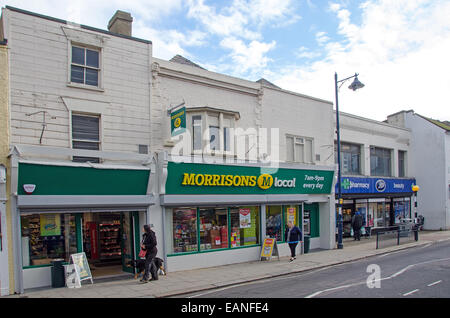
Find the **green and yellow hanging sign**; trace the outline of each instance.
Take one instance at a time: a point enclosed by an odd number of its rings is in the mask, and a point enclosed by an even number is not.
[[[263,170],[259,167],[254,167],[227,165],[207,164],[182,163],[169,162],[168,167],[168,175],[166,183],[166,194],[330,194],[332,186],[334,170],[320,170],[290,169],[282,168],[269,170],[267,169]]]
[[[181,108],[176,110],[170,113],[171,123],[171,135],[174,136],[184,133],[186,129],[186,109],[187,108],[183,107]]]

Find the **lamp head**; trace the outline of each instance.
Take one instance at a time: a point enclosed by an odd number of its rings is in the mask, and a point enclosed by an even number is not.
[[[351,85],[348,88],[353,90],[354,91],[360,88],[363,88],[365,85],[358,80],[357,75],[358,74],[355,74],[355,78]]]

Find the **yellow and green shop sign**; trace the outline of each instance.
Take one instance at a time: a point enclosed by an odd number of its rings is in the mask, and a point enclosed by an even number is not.
[[[168,175],[166,183],[166,194],[330,194],[333,180],[334,171],[322,170],[286,169],[287,168],[272,169],[275,173],[265,173],[258,167],[252,167],[210,164],[180,163],[168,162]]]

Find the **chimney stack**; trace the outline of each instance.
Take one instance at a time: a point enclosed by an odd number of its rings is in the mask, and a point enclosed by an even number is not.
[[[108,24],[108,30],[111,32],[127,36],[131,36],[132,32],[132,24],[133,18],[132,18],[130,13],[118,10],[117,10],[113,17],[110,20]]]

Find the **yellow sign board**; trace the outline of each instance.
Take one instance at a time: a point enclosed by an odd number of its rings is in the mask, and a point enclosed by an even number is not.
[[[275,255],[279,257],[276,241],[276,239],[274,238],[265,238],[264,241],[261,252],[261,259],[264,258],[269,259],[273,256],[271,255]]]

